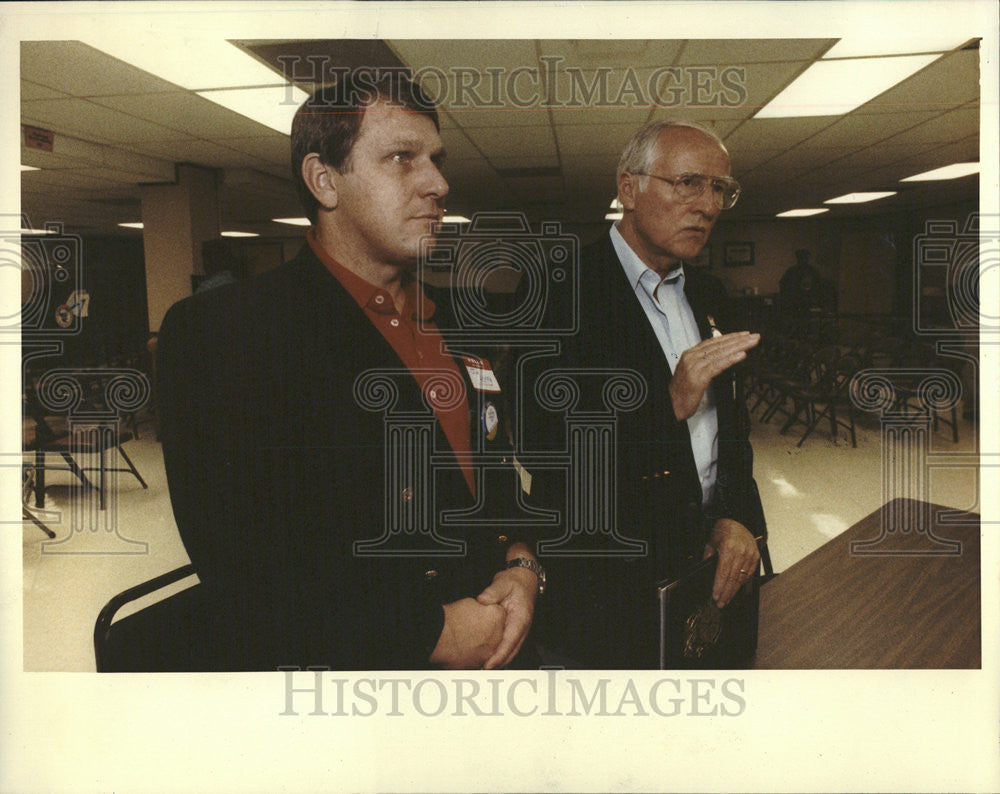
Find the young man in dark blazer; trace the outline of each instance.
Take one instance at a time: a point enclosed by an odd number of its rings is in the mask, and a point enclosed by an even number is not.
[[[734,367],[760,339],[735,327],[726,294],[719,280],[683,263],[699,254],[721,212],[734,204],[740,189],[731,177],[729,156],[720,140],[705,129],[684,123],[658,122],[637,131],[623,153],[616,178],[624,218],[581,254],[578,332],[565,342],[559,359],[541,360],[527,379],[536,381],[546,366],[580,373],[580,405],[608,399],[608,392],[587,394],[587,383],[599,383],[592,373],[627,370],[635,377],[641,398],[617,411],[611,442],[589,456],[614,454],[616,515],[611,516],[619,541],[603,531],[538,546],[552,582],[539,615],[538,637],[554,663],[597,668],[654,668],[658,663],[656,582],[683,573],[707,555],[720,555],[712,597],[721,609],[757,570],[759,556],[754,536],[763,529],[763,517],[752,475],[752,459],[743,407],[736,402]],[[557,449],[566,435],[557,417],[536,405],[526,412],[526,439]],[[546,488],[544,477],[537,477],[541,501],[557,505],[565,491],[562,482]],[[575,506],[563,504],[567,515]]]
[[[412,275],[423,246],[434,237],[449,187],[438,168],[444,155],[435,109],[415,85],[396,73],[381,77],[350,75],[313,95],[298,111],[292,129],[292,172],[313,224],[301,253],[290,262],[257,278],[180,301],[161,325],[159,357],[164,454],[174,513],[188,553],[210,598],[206,620],[220,669],[274,669],[280,666],[321,666],[337,669],[491,668],[511,663],[526,637],[543,573],[527,546],[504,534],[504,529],[442,523],[488,498],[474,468],[477,456],[492,454],[505,438],[496,378],[485,358],[454,356],[443,344],[449,332],[447,305],[426,293]]]

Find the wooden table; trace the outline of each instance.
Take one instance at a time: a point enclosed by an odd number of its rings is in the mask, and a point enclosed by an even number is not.
[[[912,500],[897,499],[884,506],[777,576],[761,588],[760,631],[755,667],[766,669],[980,668],[981,654],[980,516]]]

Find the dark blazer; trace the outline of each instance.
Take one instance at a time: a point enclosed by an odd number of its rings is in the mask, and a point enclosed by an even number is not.
[[[700,486],[686,422],[675,419],[668,394],[671,373],[654,332],[620,264],[608,234],[581,252],[579,332],[566,341],[560,357],[540,360],[527,380],[536,380],[547,367],[629,369],[641,375],[647,385],[646,399],[635,409],[618,412],[616,429],[616,466],[617,526],[620,536],[645,543],[645,552],[623,557],[567,557],[542,549],[540,557],[549,574],[549,590],[539,603],[535,632],[540,644],[587,667],[648,668],[657,666],[655,582],[679,574],[700,559],[712,524],[717,517],[735,518],[756,533],[764,530],[763,514],[752,476],[752,454],[747,438],[749,423],[743,405],[733,400],[732,376],[723,373],[711,386],[718,414],[719,435],[716,497],[708,509],[702,510]],[[709,315],[723,333],[738,330],[724,288],[716,278],[690,267],[685,269],[685,291],[703,338],[710,338]],[[552,450],[564,443],[563,419],[529,399],[525,400],[525,436]],[[565,508],[565,482],[540,473],[536,496],[543,504]],[[580,379],[585,401],[588,379]]]
[[[174,513],[184,544],[214,607],[206,617],[212,639],[223,648],[219,668],[272,670],[281,665],[318,665],[340,670],[424,668],[443,626],[442,604],[478,594],[502,566],[509,539],[470,523],[441,528],[442,511],[475,508],[447,440],[402,362],[348,293],[306,246],[295,259],[250,281],[200,294],[172,306],[161,327],[158,358],[163,450]],[[506,442],[502,431],[489,443],[480,432],[484,395],[468,387],[474,450]],[[433,445],[434,470],[407,467],[406,456],[422,439]],[[387,448],[386,439],[391,423],[402,428],[399,443]],[[417,531],[383,536],[387,524]],[[402,459],[404,476],[387,474]],[[420,531],[428,526],[440,531],[441,539]]]

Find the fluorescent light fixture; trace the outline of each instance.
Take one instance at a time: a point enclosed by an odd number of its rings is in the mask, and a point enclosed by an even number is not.
[[[881,192],[857,192],[847,194],[824,201],[825,204],[841,204],[864,203],[895,195],[897,191],[883,191]]]
[[[28,165],[22,164],[21,163],[20,168],[22,172],[29,171],[40,170],[39,168]]]
[[[290,217],[286,218],[276,218],[270,219],[274,222],[294,226],[302,226],[304,227],[312,225],[310,220],[306,217]]]
[[[449,223],[465,224],[471,222],[470,218],[460,215],[446,215],[442,217],[442,222]]]
[[[286,135],[290,134],[292,121],[296,110],[309,97],[304,91],[288,84],[261,88],[228,89],[197,91],[198,95]]]
[[[977,173],[981,170],[979,162],[968,162],[966,163],[957,163],[913,175],[900,180],[901,182],[914,181],[932,181],[953,179]]]
[[[40,235],[55,234],[57,231],[50,229],[36,229],[20,228],[20,234],[25,235]]]
[[[918,53],[945,53],[963,45],[972,37],[968,31],[968,24],[961,18],[962,14],[955,14],[955,30],[942,29],[936,23],[932,28],[925,31],[910,31],[905,34],[894,31],[892,35],[887,35],[883,28],[873,25],[842,39],[823,55],[823,59],[900,55]]]
[[[219,234],[223,237],[238,238],[246,238],[259,237],[259,234],[255,233],[244,232],[236,231],[224,231]]]
[[[615,221],[619,220],[623,218],[623,212],[613,212],[605,214],[605,220]]]
[[[842,115],[857,108],[936,60],[939,55],[896,56],[895,57],[818,61],[811,66],[755,115],[757,119]]]
[[[616,197],[609,206],[610,209],[614,211],[622,211],[623,207],[618,197]]]
[[[133,229],[143,229],[144,227],[143,222],[130,222],[126,223],[118,223],[117,226],[121,227]]]
[[[116,31],[108,31],[104,37],[83,40],[86,44],[174,84],[190,90],[276,85],[287,83],[283,77],[225,39],[184,34],[176,35],[144,35],[130,31],[127,35]]]
[[[776,214],[776,217],[787,218],[807,217],[824,213],[830,210],[827,208],[805,208],[801,209],[795,209]]]

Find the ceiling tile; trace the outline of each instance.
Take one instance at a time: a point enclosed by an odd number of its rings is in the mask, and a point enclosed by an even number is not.
[[[771,160],[786,150],[766,148],[749,147],[738,150],[730,150],[732,174],[738,178],[763,163]]]
[[[539,65],[534,41],[521,39],[450,39],[442,40],[420,39],[394,39],[387,42],[403,62],[412,68],[419,81],[421,68],[429,77],[435,69],[440,69],[450,75],[457,70],[467,70],[481,73],[480,93],[486,90],[490,76],[485,70],[489,67],[502,68],[509,71],[524,66],[535,68]]]
[[[68,94],[23,79],[20,82],[20,101],[27,101],[51,99],[67,98]]]
[[[767,161],[763,168],[767,171],[774,169],[784,172],[788,175],[804,171],[811,171],[828,163],[840,160],[849,155],[855,150],[851,147],[827,148],[821,150],[815,149],[806,150],[802,147],[786,151]]]
[[[290,169],[290,139],[283,135],[273,135],[265,137],[227,138],[219,142],[228,147],[237,150],[255,158],[279,165],[286,169]]]
[[[76,168],[86,165],[85,161],[52,152],[47,152],[26,147],[22,143],[20,160],[22,164],[42,169],[55,169]]]
[[[786,149],[794,146],[831,124],[830,119],[821,117],[802,117],[798,118],[748,119],[725,138],[726,147],[732,152],[764,146],[768,148]]]
[[[177,91],[177,86],[133,67],[78,41],[22,41],[21,46],[21,76],[26,80],[79,97],[118,94],[133,94]]]
[[[170,160],[174,162],[188,162],[209,167],[254,167],[259,160],[248,154],[210,141],[196,140],[174,141],[152,142],[143,147],[143,152],[153,156]]]
[[[738,65],[762,62],[791,61],[806,61],[820,57],[837,39],[703,39],[686,41],[677,63],[684,65],[705,64],[728,65]]]
[[[442,130],[440,134],[447,154],[447,162],[457,160],[477,158],[483,156],[479,150],[464,131],[456,128]]]
[[[541,40],[538,45],[543,56],[562,59],[545,68],[592,70],[603,68],[621,69],[625,63],[638,69],[673,64],[683,42],[678,40],[587,39],[583,40]]]
[[[979,50],[960,51],[943,56],[913,76],[875,98],[858,109],[858,113],[892,113],[928,110],[941,110],[979,100]]]
[[[145,95],[113,96],[94,98],[92,102],[171,129],[182,130],[196,137],[207,139],[238,138],[256,136],[269,137],[275,134],[272,129],[221,106],[197,94],[185,91],[175,91],[151,96]]]
[[[653,118],[683,118],[703,122],[719,119],[740,119],[752,116],[797,77],[808,65],[807,61],[791,62],[734,64],[731,72],[726,73],[724,86],[722,74],[717,80],[709,80],[706,98],[706,89],[699,89],[701,78],[697,72],[685,72],[677,87],[684,91],[671,105],[662,107],[653,113]],[[711,103],[706,100],[714,97],[719,98]]]
[[[536,126],[534,127],[519,127],[513,130],[505,128],[480,128],[467,130],[468,134],[473,142],[487,157],[496,156],[555,156],[556,152],[554,136],[551,128],[547,126]]]
[[[638,127],[632,124],[586,125],[560,125],[555,131],[560,153],[563,158],[572,158],[578,155],[586,155],[610,153],[620,153],[629,139]]]
[[[47,100],[22,103],[22,117],[25,123],[33,123],[58,133],[62,133],[90,141],[127,142],[168,140],[187,136],[183,132],[158,125],[95,104],[87,100],[75,99]]]
[[[935,117],[913,128],[894,136],[891,140],[904,150],[914,145],[928,143],[946,143],[977,135],[979,131],[979,108],[978,103],[971,107],[967,106]]]
[[[33,189],[40,189],[44,186],[60,187],[78,189],[114,189],[120,185],[107,174],[98,169],[81,169],[75,170],[47,171],[43,170],[26,172],[22,172],[22,184]]]
[[[921,124],[939,115],[940,111],[925,111],[874,115],[855,112],[837,120],[802,143],[803,147],[810,149],[821,149],[844,146],[864,147],[890,137],[902,131]]]
[[[486,127],[498,128],[509,127],[538,126],[549,123],[549,110],[540,104],[536,106],[511,108],[497,110],[465,109],[448,111],[451,120],[457,127],[468,130]]]

